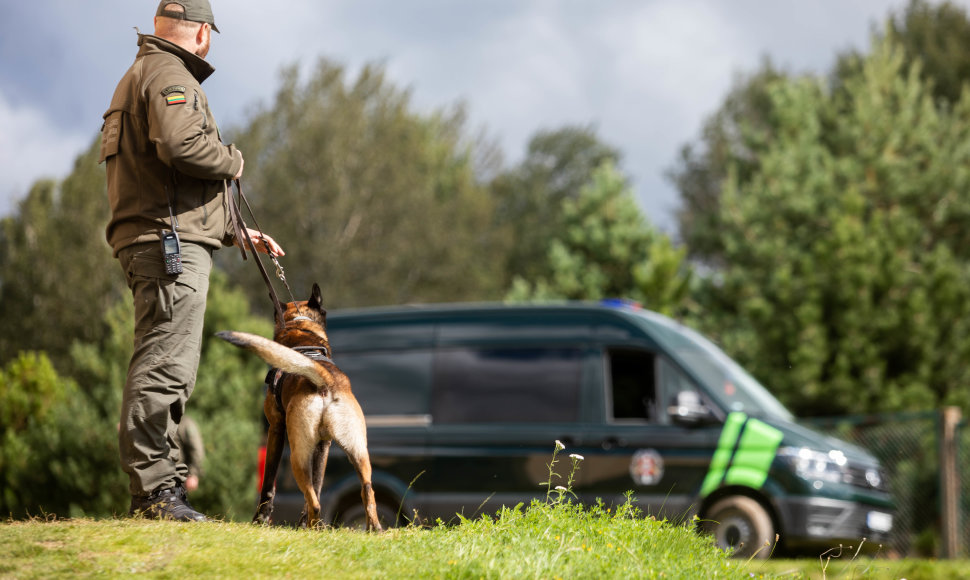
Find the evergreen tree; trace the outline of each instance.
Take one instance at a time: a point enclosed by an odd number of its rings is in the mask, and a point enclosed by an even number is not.
[[[412,110],[409,93],[392,87],[379,67],[366,66],[352,83],[345,80],[344,68],[321,60],[310,78],[301,85],[295,68],[288,70],[272,107],[258,112],[236,140],[246,156],[245,191],[251,199],[259,225],[274,236],[288,252],[283,262],[290,285],[297,294],[319,281],[329,308],[422,301],[426,302],[496,297],[501,287],[499,269],[505,252],[502,239],[490,229],[493,202],[478,181],[478,142],[466,137],[461,109],[419,115]],[[265,288],[253,266],[227,251],[219,258],[248,293],[253,304],[267,304]]]
[[[564,201],[578,199],[581,190],[591,179],[594,171],[606,161],[619,165],[621,155],[617,149],[602,142],[592,128],[567,126],[556,130],[537,132],[529,141],[525,157],[520,164],[506,171],[493,180],[490,187],[496,200],[495,226],[511,244],[505,267],[505,275],[510,279],[517,276],[528,279],[549,275],[547,256],[547,250],[551,241],[561,234],[564,224],[562,212]]]
[[[968,372],[965,363],[970,352],[970,281],[965,236],[970,223],[970,203],[965,194],[970,163],[970,101],[963,99],[951,111],[936,109],[933,96],[916,66],[905,72],[905,55],[899,46],[886,39],[875,45],[856,77],[845,79],[843,89],[830,94],[821,82],[780,80],[769,87],[777,137],[761,156],[759,170],[746,180],[734,172],[727,181],[722,203],[722,233],[726,266],[700,297],[707,314],[700,322],[799,414],[833,414],[923,408],[970,402],[965,388]]]
[[[629,298],[640,302],[650,309],[667,313],[677,312],[684,306],[690,275],[684,263],[685,251],[675,249],[668,238],[651,227],[644,218],[623,176],[607,161],[593,173],[592,181],[582,188],[577,199],[565,199],[562,203],[563,224],[560,235],[548,247],[548,277],[541,277],[533,283],[521,277],[516,278],[506,299],[516,300],[586,299],[595,300],[610,297]]]
[[[676,165],[667,173],[681,194],[682,206],[678,212],[679,238],[688,246],[692,258],[715,268],[724,265],[723,245],[719,231],[724,217],[721,201],[725,179],[732,170],[734,179],[743,183],[759,170],[764,153],[778,138],[777,116],[767,89],[779,80],[796,81],[803,77],[779,70],[767,59],[755,73],[738,79],[721,107],[705,122],[699,141],[684,146]],[[885,24],[874,31],[873,47],[887,40],[899,43],[903,50],[903,63],[898,72],[905,77],[913,64],[919,63],[919,74],[937,107],[950,108],[958,101],[970,71],[970,20],[965,9],[949,1],[933,4],[923,0],[912,0],[901,14],[892,14]],[[843,90],[846,83],[861,75],[867,52],[849,50],[839,54],[826,84],[834,93]]]
[[[768,93],[768,87],[779,80],[789,78],[788,74],[776,68],[769,59],[765,59],[758,71],[749,76],[739,76],[720,109],[704,123],[700,142],[683,146],[676,166],[667,172],[667,177],[673,182],[680,194],[682,204],[677,213],[680,238],[689,250],[692,259],[716,268],[723,264],[721,197],[723,184],[730,169],[738,180],[745,181],[759,169],[763,151],[774,140],[776,130],[772,99]]]
[[[950,106],[957,102],[970,75],[970,19],[965,8],[950,1],[931,3],[926,0],[911,0],[901,13],[893,13],[885,25],[885,30],[876,30],[875,35],[878,40],[889,37],[902,45],[904,53],[904,70],[908,70],[915,63],[920,63],[920,76],[926,83],[938,106]],[[839,55],[835,70],[835,79],[850,78],[856,74],[865,58],[865,54],[851,50]]]
[[[108,220],[108,204],[106,196],[104,171],[97,163],[99,139],[87,151],[77,157],[73,172],[61,183],[45,180],[37,182],[20,205],[17,213],[0,221],[0,324],[0,364],[15,358],[20,351],[43,350],[52,353],[54,365],[63,372],[68,372],[66,352],[74,340],[99,340],[105,331],[101,316],[127,291],[119,269],[105,240],[104,230]]]
[[[37,352],[21,352],[0,371],[0,513],[18,518],[53,515],[63,517],[117,514],[122,502],[127,505],[127,487],[122,480],[117,458],[117,421],[107,422],[98,413],[91,400],[81,393],[73,380],[58,375],[47,356]]]

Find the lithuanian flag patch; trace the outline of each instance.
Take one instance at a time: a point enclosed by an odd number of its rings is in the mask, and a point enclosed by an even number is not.
[[[183,104],[187,102],[185,94],[186,88],[180,85],[173,85],[162,90],[161,94],[165,98],[167,105]]]

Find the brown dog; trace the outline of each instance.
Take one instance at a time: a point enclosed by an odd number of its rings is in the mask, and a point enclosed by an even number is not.
[[[326,331],[326,312],[322,306],[320,288],[314,283],[309,301],[287,303],[282,321],[276,316],[274,338],[275,342],[260,336],[236,331],[225,331],[217,333],[220,338],[256,354],[268,363],[285,374],[266,395],[264,411],[269,423],[265,469],[258,507],[253,522],[268,523],[272,512],[276,478],[284,443],[284,429],[289,440],[293,473],[296,481],[305,498],[304,522],[312,528],[320,523],[320,495],[331,442],[335,441],[344,449],[360,478],[368,530],[381,531],[371,479],[372,471],[367,448],[365,418],[359,405],[352,393],[349,378],[329,359],[331,351]]]

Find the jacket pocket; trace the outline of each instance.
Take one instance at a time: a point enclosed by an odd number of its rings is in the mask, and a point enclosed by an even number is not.
[[[119,152],[123,125],[123,118],[124,112],[120,110],[116,110],[107,112],[104,117],[105,121],[102,130],[99,163],[102,163]]]

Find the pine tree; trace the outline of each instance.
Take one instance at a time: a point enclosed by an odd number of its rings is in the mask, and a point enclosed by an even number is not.
[[[236,139],[247,160],[243,182],[260,226],[277,239],[287,252],[282,262],[294,295],[306,294],[314,282],[320,283],[328,308],[399,303],[494,298],[502,287],[499,271],[505,251],[504,241],[491,230],[492,201],[478,177],[479,143],[466,135],[464,113],[460,108],[423,115],[413,111],[409,93],[390,84],[379,67],[365,67],[354,80],[346,80],[344,67],[321,60],[308,80],[301,83],[295,67],[287,72],[273,105],[256,113],[246,129]],[[218,260],[247,291],[253,305],[266,304],[266,291],[254,266],[240,261],[237,253],[224,251]]]
[[[876,45],[856,77],[847,79],[842,90],[829,94],[821,82],[780,80],[770,88],[778,137],[761,158],[759,171],[745,181],[734,175],[727,182],[722,201],[724,221],[722,232],[727,266],[707,287],[701,300],[710,315],[699,321],[799,414],[831,414],[935,407],[941,404],[968,404],[966,359],[970,352],[970,278],[965,241],[968,223],[966,191],[970,153],[966,145],[970,123],[970,104],[962,99],[953,111],[938,110],[917,66],[904,73],[904,55],[899,47],[885,38]]]
[[[684,263],[685,251],[675,249],[668,238],[651,227],[644,218],[625,179],[609,161],[593,173],[591,182],[581,189],[578,199],[564,199],[562,208],[563,224],[560,236],[551,242],[548,252],[549,277],[542,277],[533,282],[517,277],[507,298],[511,300],[598,299],[616,297],[633,299],[656,311],[672,313],[680,310],[686,297],[690,275]]]

